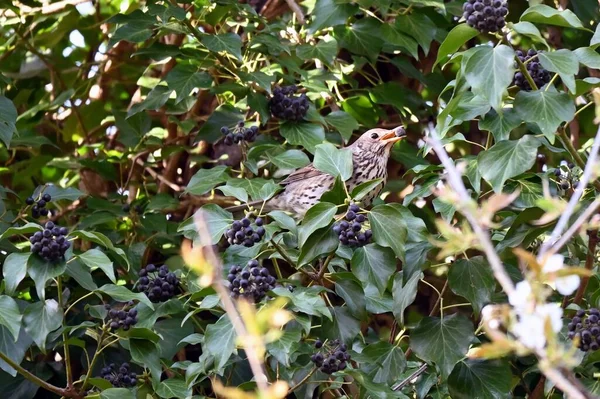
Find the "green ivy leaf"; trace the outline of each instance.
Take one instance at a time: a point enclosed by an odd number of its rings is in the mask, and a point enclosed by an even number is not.
[[[331,65],[337,56],[338,50],[338,43],[336,39],[329,35],[326,35],[314,45],[310,44],[304,44],[296,47],[296,54],[299,58],[308,60],[309,59],[316,59],[320,60],[326,64]]]
[[[373,238],[376,243],[384,247],[392,248],[397,257],[404,261],[405,251],[405,245],[407,237],[407,226],[403,220],[401,211],[397,208],[391,205],[377,205],[372,209],[368,216],[373,234]]]
[[[162,370],[162,368],[157,345],[151,341],[143,339],[129,339],[128,342],[129,346],[129,350],[132,360],[142,365],[146,368],[150,369],[153,385],[159,383]]]
[[[61,275],[66,270],[66,264],[64,260],[56,263],[44,261],[39,255],[33,255],[28,258],[27,269],[29,275],[34,282],[36,287],[36,291],[39,298],[45,299],[45,287],[48,281]]]
[[[89,268],[75,258],[66,263],[66,268],[65,273],[76,280],[78,284],[88,291],[94,291],[98,288],[91,275]]]
[[[359,128],[358,122],[349,114],[343,111],[334,111],[324,117],[327,124],[331,126],[337,130],[340,134],[346,143],[350,140],[353,132]]]
[[[329,143],[325,143],[316,146],[316,149],[313,164],[315,168],[334,177],[340,176],[343,181],[347,180],[352,176],[353,166],[352,151],[348,149],[338,149],[333,145]]]
[[[352,191],[350,195],[352,199],[356,201],[360,201],[366,196],[370,193],[378,186],[384,184],[383,179],[380,178],[372,180],[360,184],[355,187]]]
[[[135,393],[129,389],[123,388],[110,388],[104,390],[100,392],[100,399],[135,399]]]
[[[521,124],[522,120],[514,109],[510,108],[506,108],[498,112],[492,110],[483,117],[479,122],[479,129],[490,131],[493,135],[496,142],[508,140],[512,131]]]
[[[388,248],[381,247],[375,244],[371,244],[361,247],[355,250],[351,260],[352,270],[363,286],[367,287],[372,284],[378,291],[381,295],[385,290],[389,280],[396,270],[396,264],[394,252]]]
[[[13,360],[16,364],[20,364],[24,358],[26,353],[33,341],[31,337],[26,333],[25,328],[21,328],[19,334],[18,339],[15,341],[10,330],[6,327],[0,324],[0,352],[4,353],[9,359]],[[17,371],[4,361],[0,359],[0,368],[13,377],[17,376]]]
[[[297,262],[299,267],[310,262],[318,256],[328,254],[335,251],[339,244],[339,238],[329,226],[315,231],[314,233],[310,235],[302,247]]]
[[[143,303],[152,309],[154,309],[154,305],[152,303],[145,294],[141,293],[134,293],[125,287],[111,284],[105,284],[96,291],[106,294],[117,301],[123,302],[127,302],[131,300],[136,300]]]
[[[188,97],[194,88],[199,88],[206,89],[211,87],[212,83],[212,78],[205,72],[198,72],[197,67],[187,64],[177,64],[168,74],[165,80],[167,83],[169,88],[175,90],[177,94],[176,103],[180,102],[187,97]]]
[[[456,261],[451,267],[448,276],[448,280],[449,286],[454,293],[468,299],[472,305],[476,315],[478,315],[484,305],[490,303],[496,284],[493,274],[486,260],[481,256],[477,256],[469,259],[461,259]]]
[[[374,105],[368,97],[363,95],[359,95],[346,98],[342,103],[343,110],[349,114],[360,123],[368,127],[374,127],[379,120],[379,115]]]
[[[317,287],[311,288],[297,287],[292,294],[292,292],[285,288],[280,286],[273,289],[273,293],[278,296],[288,298],[292,305],[293,310],[299,312],[315,316],[324,316],[329,319],[332,317],[330,311],[322,297],[319,295],[322,289]]]
[[[440,46],[436,60],[434,64],[434,67],[449,55],[454,53],[462,47],[465,43],[479,34],[479,32],[465,23],[463,23],[454,27],[448,34]]]
[[[552,52],[540,52],[538,55],[540,62],[545,69],[551,72],[558,73],[561,79],[570,92],[575,92],[575,76],[578,72],[579,68],[579,64],[576,55],[566,49],[562,49]]]
[[[16,342],[18,338],[21,325],[21,321],[22,317],[18,306],[14,299],[6,295],[0,295],[0,324],[6,327],[14,337],[14,341]]]
[[[453,314],[442,319],[435,317],[424,317],[411,332],[410,347],[418,357],[426,361],[435,363],[441,371],[442,378],[445,379],[450,375],[456,363],[460,361],[466,354],[472,339],[474,338],[473,330],[473,326],[470,320],[463,316],[458,314]]]
[[[236,334],[227,314],[225,314],[215,323],[207,326],[205,336],[205,342],[203,348],[210,355],[214,356],[215,362],[215,367],[218,371],[223,368],[235,350],[235,344]]]
[[[217,107],[211,114],[208,119],[200,128],[196,140],[205,140],[213,143],[222,138],[222,134],[220,132],[220,128],[224,126],[233,126],[239,122],[244,120],[244,114],[238,109],[229,104],[224,104]]]
[[[453,399],[468,399],[476,397],[483,399],[491,399],[512,398],[511,392],[512,386],[512,376],[510,366],[506,361],[494,360],[467,359],[458,363],[450,375],[448,381],[448,385],[450,393]]]
[[[528,8],[521,16],[520,21],[528,21],[534,23],[552,25],[566,27],[570,27],[578,29],[586,29],[576,15],[570,10],[562,10],[560,11],[544,4],[539,4]]]
[[[110,251],[111,255],[112,253],[120,263],[122,265],[126,266],[129,271],[130,264],[128,259],[124,251],[120,248],[115,247],[111,240],[106,236],[99,232],[93,232],[81,230],[77,230],[79,231],[74,231],[69,234],[70,237],[75,237],[82,238],[95,243],[103,246]]]
[[[383,24],[381,27],[382,36],[384,40],[383,51],[389,53],[393,52],[399,48],[410,54],[413,58],[417,59],[419,58],[418,51],[418,44],[415,39],[405,33],[401,32],[396,25],[388,24]]]
[[[310,152],[314,153],[317,145],[322,143],[325,139],[325,133],[323,127],[320,125],[304,122],[285,122],[280,127],[280,133],[291,145],[300,145]]]
[[[47,300],[33,303],[25,308],[23,315],[23,324],[26,332],[31,336],[33,340],[42,352],[46,354],[46,341],[49,334],[62,326],[63,313],[58,303],[52,299]]]
[[[241,52],[242,42],[240,36],[231,32],[230,33],[206,35],[202,36],[202,44],[212,52],[219,53],[225,52],[232,55],[240,61],[242,61],[242,56]]]
[[[78,258],[90,268],[94,268],[96,267],[100,268],[111,281],[116,285],[116,279],[113,264],[107,256],[97,248],[93,248],[79,255],[78,254]]]
[[[543,43],[549,50],[550,47],[547,42],[542,35],[537,27],[533,24],[529,22],[521,22],[513,24],[508,25],[516,32],[524,36],[530,37],[536,41]]]
[[[26,276],[28,260],[31,255],[31,252],[21,253],[14,252],[9,254],[6,258],[2,267],[2,271],[4,279],[6,293],[10,296],[14,294],[19,284]]]
[[[14,133],[16,132],[16,122],[18,114],[16,109],[14,105],[10,100],[3,96],[0,96],[0,139],[8,149],[10,147],[10,143]]]
[[[339,42],[341,47],[351,50],[353,53],[366,56],[374,63],[378,55],[382,48],[383,44],[381,29],[382,24],[374,18],[366,17],[357,21],[350,26],[341,25],[334,27],[334,36]]]
[[[33,233],[43,230],[42,226],[35,223],[27,223],[23,226],[11,227],[7,228],[0,236],[0,241],[13,236],[17,235],[21,235]]]
[[[161,397],[166,399],[175,398],[184,398],[191,397],[192,393],[192,387],[188,388],[188,387],[184,379],[180,378],[170,378],[161,382],[155,392]]]
[[[312,13],[312,19],[308,28],[309,33],[313,34],[317,31],[325,27],[334,27],[337,25],[341,25],[346,23],[347,18],[354,14],[357,11],[358,7],[350,4],[340,3],[334,0],[317,0]]]
[[[418,283],[423,277],[423,273],[413,273],[407,281],[403,284],[403,276],[404,272],[400,272],[394,278],[394,282],[392,290],[392,294],[394,303],[394,317],[402,328],[405,324],[404,310],[413,303],[416,297]]]
[[[540,140],[532,135],[525,135],[521,139],[514,141],[503,141],[496,144],[488,150],[480,153],[478,157],[478,168],[483,178],[491,184],[495,192],[501,192],[504,184],[508,179],[523,173],[530,169],[534,165],[537,154],[537,149],[541,144]]]
[[[490,105],[497,110],[501,109],[503,95],[508,87],[512,82],[515,70],[514,65],[514,51],[509,47],[505,45],[493,46],[481,46],[474,49],[471,56],[467,59],[464,67],[465,77],[468,83],[471,85],[473,93],[487,99]]]
[[[395,20],[395,27],[399,30],[409,35],[415,39],[419,45],[423,48],[425,55],[429,54],[430,45],[436,35],[437,27],[428,16],[416,11],[408,15],[398,15]]]
[[[576,56],[580,63],[584,65],[589,68],[600,69],[600,54],[597,53],[595,49],[588,47],[583,47],[577,49],[573,52]]]
[[[307,155],[303,152],[299,150],[291,149],[277,155],[269,158],[273,164],[279,168],[286,169],[298,169],[308,165],[310,161]]]
[[[367,316],[365,296],[362,286],[358,282],[353,279],[353,275],[350,273],[343,273],[350,275],[348,278],[342,276],[338,279],[336,279],[335,286],[335,290],[337,295],[344,299],[345,302],[353,316],[360,320],[365,320]]]
[[[301,225],[298,230],[298,240],[299,248],[303,247],[307,240],[316,230],[329,226],[337,211],[337,207],[333,204],[325,202],[318,202],[307,211]]]
[[[340,339],[340,341],[347,344],[351,343],[360,332],[360,324],[358,320],[353,317],[347,307],[332,307],[332,316],[331,320],[327,319],[323,319],[323,332],[325,337],[331,339]]]
[[[405,370],[407,365],[405,356],[401,349],[385,341],[380,341],[366,346],[358,356],[353,356],[353,359],[361,363],[361,370],[365,372],[371,378],[373,382],[389,386],[396,382],[398,378]]]
[[[185,192],[195,195],[202,195],[207,193],[221,183],[225,182],[228,178],[227,167],[223,165],[219,165],[210,169],[201,169],[192,176],[186,188]]]
[[[164,85],[157,85],[151,90],[143,101],[139,103],[134,104],[127,113],[128,117],[130,117],[140,112],[147,110],[157,110],[166,104],[166,103],[170,97],[173,90],[168,87]]]
[[[515,96],[514,108],[522,119],[527,122],[536,124],[551,144],[554,144],[556,130],[562,122],[568,122],[572,120],[575,114],[575,106],[568,94],[551,91],[521,91]]]

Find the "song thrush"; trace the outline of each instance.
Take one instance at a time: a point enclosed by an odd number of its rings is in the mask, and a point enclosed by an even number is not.
[[[380,178],[384,180],[360,201],[364,206],[368,206],[380,192],[384,185],[387,177],[387,165],[392,145],[407,135],[403,127],[398,127],[392,130],[378,128],[372,129],[363,134],[351,145],[347,148],[352,151],[353,165],[353,174],[345,183],[350,193],[354,188],[362,183]],[[324,193],[332,189],[335,181],[334,177],[315,168],[312,163],[292,173],[278,184],[284,186],[284,190],[268,201],[265,205],[266,210],[281,210],[289,212],[297,216],[303,216],[309,208],[316,204]],[[232,211],[244,209],[245,206],[227,208]]]

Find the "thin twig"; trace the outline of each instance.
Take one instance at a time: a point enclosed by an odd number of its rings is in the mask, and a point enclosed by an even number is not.
[[[4,360],[7,364],[13,368],[26,379],[31,382],[43,388],[60,396],[67,396],[67,391],[64,389],[55,386],[46,382],[22,367],[6,355],[0,351],[0,359]]]
[[[407,385],[416,378],[418,377],[425,372],[428,366],[425,362],[423,365],[422,365],[409,376],[401,382],[392,388],[393,391],[398,391],[405,387]]]
[[[427,139],[445,168],[448,175],[448,182],[453,189],[458,195],[460,199],[460,210],[468,220],[483,249],[486,254],[496,280],[500,283],[505,293],[510,296],[515,290],[514,285],[497,254],[487,231],[480,225],[474,212],[473,211],[474,203],[462,182],[461,176],[446,152],[434,128],[431,128],[431,137]]]
[[[600,145],[600,128],[599,126],[587,162],[585,166],[583,175],[573,193],[568,203],[567,207],[559,219],[549,238],[544,242],[539,252],[539,257],[544,257],[547,251],[552,247],[564,230],[578,203],[593,174]]]
[[[296,0],[286,0],[286,2],[291,10],[293,11],[296,16],[297,19],[300,24],[304,24],[305,22],[305,18],[301,8],[295,1]]]
[[[600,206],[600,197],[597,197],[579,217],[569,228],[557,242],[548,250],[547,255],[549,256],[557,252],[579,229],[596,211]]]
[[[588,232],[588,247],[585,264],[585,269],[590,270],[593,268],[595,259],[596,252],[596,248],[598,241],[598,230],[592,230]],[[587,288],[588,284],[590,278],[586,276],[587,277],[583,277],[575,296],[572,303],[579,305],[584,295]]]

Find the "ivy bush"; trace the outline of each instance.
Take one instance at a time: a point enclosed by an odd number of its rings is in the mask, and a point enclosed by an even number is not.
[[[599,4],[591,0],[467,1],[418,0],[120,1],[71,0],[48,2],[26,0],[4,5],[0,12],[0,258],[3,266],[0,305],[0,381],[6,398],[413,398],[590,398],[600,394],[596,373],[600,354],[598,252],[598,140],[594,140],[600,103]],[[347,191],[353,161],[342,148],[371,128],[393,129],[404,126],[408,137],[393,146],[384,189],[369,208],[356,205],[383,181],[374,180]],[[308,163],[336,179],[331,189],[301,218],[264,205],[284,188],[277,182]]]

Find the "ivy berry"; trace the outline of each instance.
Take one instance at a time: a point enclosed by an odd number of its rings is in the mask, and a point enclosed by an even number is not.
[[[311,360],[320,371],[326,374],[331,374],[346,369],[348,361],[352,358],[348,352],[345,344],[340,344],[339,340],[335,340],[328,344],[323,351],[319,351],[311,356]],[[320,349],[324,348],[324,343],[320,340],[315,341],[315,348]]]
[[[243,219],[234,221],[229,229],[225,233],[227,240],[230,245],[243,245],[247,247],[252,247],[256,243],[260,242],[264,236],[266,232],[265,228],[263,227],[264,221],[261,217],[257,217],[254,222],[256,229],[251,226],[252,222],[249,217],[244,217]]]
[[[169,272],[168,267],[164,265],[157,267],[153,264],[148,264],[138,272],[139,278],[136,284],[138,292],[143,292],[151,301],[155,303],[167,301],[175,296],[176,289],[179,285],[179,280],[173,272]]]
[[[463,4],[463,16],[467,22],[467,24],[483,33],[500,31],[506,24],[505,18],[508,13],[507,5],[505,0],[469,0]]]
[[[118,369],[114,363],[112,363],[108,366],[101,369],[101,378],[102,378],[110,382],[114,387],[118,387],[127,388],[136,386],[137,382],[137,373],[130,371],[130,365],[127,363],[123,363]]]
[[[247,142],[254,142],[258,134],[258,127],[254,126],[247,128],[244,127],[244,122],[240,120],[233,130],[226,126],[221,127],[220,131],[224,136],[224,144],[230,146],[234,144],[238,144],[244,141]]]
[[[299,121],[303,119],[307,112],[309,107],[309,101],[305,94],[298,96],[293,95],[298,91],[297,85],[292,85],[279,88],[275,88],[273,91],[273,95],[269,103],[271,114],[275,117],[279,119],[291,121]]]
[[[125,331],[129,330],[132,327],[136,324],[138,320],[137,316],[138,312],[137,309],[133,308],[134,304],[132,300],[125,305],[125,306],[120,308],[112,307],[107,304],[106,307],[108,311],[109,325],[111,331],[115,331],[121,328]]]
[[[586,353],[588,350],[595,351],[600,348],[600,311],[596,308],[592,308],[588,310],[580,309],[567,326],[568,332],[568,338],[572,340],[577,337],[579,340],[578,348]]]
[[[229,271],[227,278],[230,284],[231,297],[236,298],[241,297],[258,302],[265,297],[266,293],[274,288],[276,283],[276,278],[272,276],[267,268],[260,266],[257,260],[250,260],[245,268],[238,266],[233,266]]]
[[[44,229],[33,234],[29,240],[31,244],[31,252],[39,255],[45,260],[49,262],[55,262],[61,259],[64,259],[64,254],[70,246],[70,242],[66,240],[66,235],[68,235],[68,229],[64,227],[60,227],[51,221],[50,221],[45,224]]]
[[[341,243],[352,247],[364,246],[370,242],[372,235],[372,231],[369,229],[364,229],[363,223],[367,220],[363,214],[359,214],[360,210],[359,206],[355,204],[351,204],[348,211],[345,216],[345,219],[333,225],[333,230],[338,236]]]
[[[26,198],[25,202],[27,206],[32,206],[31,212],[31,216],[36,219],[42,216],[46,216],[50,213],[46,206],[52,199],[51,195],[46,193],[41,196],[37,201],[32,197]]]
[[[524,63],[529,74],[538,88],[541,88],[549,82],[551,78],[549,72],[542,67],[537,57],[540,52],[532,49],[531,49],[525,53],[519,49],[515,52],[520,61]],[[514,76],[514,84],[523,90],[528,91],[532,90],[532,89],[526,77],[519,71],[517,71]]]

